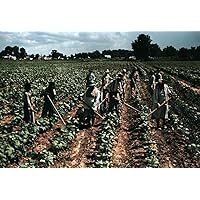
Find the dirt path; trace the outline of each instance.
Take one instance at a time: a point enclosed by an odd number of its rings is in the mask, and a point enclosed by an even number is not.
[[[64,151],[60,154],[60,158],[58,160],[54,161],[54,165],[51,167],[61,168],[65,167],[70,168],[81,168],[90,167],[91,162],[92,164],[92,159],[91,159],[94,154],[96,146],[96,133],[97,135],[100,129],[100,120],[97,120],[94,127],[87,129],[80,130],[77,134],[76,137],[70,146],[70,149]]]
[[[120,118],[120,125],[116,130],[116,137],[113,149],[112,156],[112,167],[121,167],[123,168],[127,166],[129,162],[129,158],[130,156],[128,151],[128,147],[129,139],[130,132],[128,131],[130,127],[129,115],[127,114],[130,112],[128,108],[123,104],[121,109]],[[127,103],[130,98],[130,93],[131,95],[130,88],[130,84],[131,83],[127,82],[127,88],[125,96],[125,100]]]
[[[190,83],[184,80],[178,80],[178,82],[184,86],[188,87],[189,88],[195,92],[199,94],[200,94],[200,87],[193,87],[189,84]]]
[[[13,115],[12,115],[8,114],[10,115],[5,115],[0,121],[0,125],[9,125],[13,119]]]
[[[145,167],[145,163],[144,160],[145,156],[144,153],[144,149],[141,141],[140,140],[140,133],[139,133],[132,128],[133,124],[137,117],[137,115],[135,112],[124,106],[122,110],[122,122],[120,126],[116,131],[116,136],[117,138],[113,148],[112,165],[112,167],[123,168],[140,168]]]
[[[116,129],[116,138],[113,149],[112,158],[112,167],[125,167],[128,165],[130,156],[128,151],[128,147],[130,131],[128,131],[130,126],[129,121],[128,111],[127,106],[126,108],[123,104],[121,114],[121,122],[120,127]]]
[[[137,113],[133,110],[124,105],[122,106],[121,117],[121,123],[119,128],[117,128],[116,133],[116,141],[113,148],[112,161],[112,167],[124,168],[131,167],[145,167],[144,160],[144,149],[140,140],[140,136],[138,132],[134,131],[134,129],[132,128],[137,117]],[[131,104],[132,93],[130,88],[130,84],[128,81],[128,85],[126,95],[126,103]]]
[[[182,85],[189,88],[195,92],[199,94],[200,94],[200,87],[195,87],[191,86],[191,85],[188,81],[179,79],[179,80],[175,78],[175,77],[171,75],[170,77],[174,80],[177,81]]]

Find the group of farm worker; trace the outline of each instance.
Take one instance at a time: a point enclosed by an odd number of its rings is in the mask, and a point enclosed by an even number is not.
[[[97,113],[98,109],[99,109],[101,114],[108,112],[111,112],[116,111],[116,113],[120,118],[119,108],[119,104],[123,101],[125,97],[126,83],[126,69],[123,69],[122,73],[118,73],[114,79],[110,76],[109,69],[107,69],[105,73],[102,77],[100,91],[96,86],[96,76],[95,76],[93,71],[91,70],[90,69],[89,73],[86,78],[86,90],[82,95],[81,93],[80,99],[82,99],[84,103],[84,114],[82,114],[82,119],[85,119],[86,124],[90,125],[88,126],[93,126],[95,121],[95,117]]]
[[[129,78],[130,82],[130,87],[132,95],[138,94],[139,82],[140,81],[138,69],[134,67],[130,73],[125,69],[118,73],[115,78],[111,77],[109,69],[107,69],[101,79],[101,85],[100,89],[97,88],[96,83],[96,77],[93,71],[89,69],[89,72],[86,77],[86,88],[84,93],[80,94],[79,99],[84,103],[84,107],[80,109],[77,113],[79,118],[83,123],[89,127],[93,126],[95,122],[96,115],[100,116],[106,113],[111,112],[115,112],[120,118],[120,106],[124,101],[126,97],[128,80]],[[157,128],[160,128],[160,120],[162,119],[163,122],[162,127],[163,128],[168,117],[169,106],[168,105],[169,95],[170,91],[168,86],[163,80],[162,75],[160,71],[155,72],[151,71],[149,81],[149,91],[152,98],[153,108],[156,111],[152,113],[152,118],[156,119],[157,124]],[[44,97],[44,104],[42,112],[42,117],[52,117],[55,109],[54,100],[56,95],[55,86],[55,82],[50,82],[48,87],[40,95]],[[31,86],[28,80],[25,84],[24,101],[24,120],[26,123],[30,122],[34,123],[34,111],[31,100]],[[100,111],[100,114],[97,112]]]
[[[54,109],[52,104],[54,100],[56,95],[55,84],[54,82],[49,82],[49,84],[47,88],[44,88],[42,92],[41,93],[40,97],[44,97],[44,103],[42,111],[42,117],[52,117],[54,112]],[[24,86],[24,90],[25,89],[23,96],[24,108],[24,121],[27,123],[35,123],[35,120],[33,104],[31,98],[31,85],[29,81],[27,79]]]

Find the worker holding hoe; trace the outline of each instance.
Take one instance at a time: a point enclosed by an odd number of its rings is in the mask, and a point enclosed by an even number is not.
[[[127,70],[124,68],[122,71],[122,82],[121,80],[122,87],[122,91],[123,99],[125,99],[125,97],[127,86]]]
[[[156,80],[155,73],[152,71],[150,71],[149,76],[150,74],[149,79],[148,89],[151,97],[152,102],[151,100],[151,103],[153,106],[153,102],[152,104],[155,94],[156,81],[154,80]]]
[[[152,114],[152,118],[156,119],[157,127],[158,128],[160,128],[160,120],[162,120],[163,121],[162,128],[166,128],[166,120],[168,120],[169,105],[168,104],[169,98],[169,94],[172,92],[169,89],[168,85],[165,83],[164,83],[163,79],[159,79],[158,82],[157,84],[156,82],[155,90],[153,98],[153,103],[155,110],[157,107],[157,110]]]
[[[34,111],[31,99],[31,85],[29,81],[27,80],[24,86],[25,91],[23,95],[24,109],[24,119],[25,123],[35,123]]]
[[[133,95],[135,95],[136,87],[135,79],[134,78],[135,68],[133,68],[131,72],[129,77],[130,81],[130,83],[131,95],[135,96]]]
[[[54,109],[52,104],[51,101],[53,102],[55,100],[56,92],[55,87],[55,83],[51,81],[46,89],[42,92],[41,96],[44,96],[44,104],[42,112],[42,117],[46,117],[48,114],[48,117],[52,117],[54,112]]]
[[[120,116],[119,107],[119,106],[121,102],[122,100],[123,102],[123,88],[122,84],[123,78],[123,74],[119,73],[116,78],[116,79],[111,82],[107,87],[107,89],[109,93],[109,112],[117,111],[116,112],[119,117]]]
[[[102,85],[100,90],[101,92],[101,102],[102,102],[100,106],[100,110],[101,114],[106,113],[104,112],[108,111],[108,94],[107,87],[112,80],[112,78],[109,73],[109,69],[108,68],[102,78]]]
[[[98,115],[97,110],[99,104],[100,98],[100,91],[96,86],[95,88],[95,83],[92,79],[90,82],[89,80],[87,86],[85,93],[81,94],[79,98],[84,104],[83,110],[79,111],[78,115],[81,123],[85,123],[82,125],[86,126],[88,126],[90,127],[94,125],[95,121],[95,116],[97,113]]]

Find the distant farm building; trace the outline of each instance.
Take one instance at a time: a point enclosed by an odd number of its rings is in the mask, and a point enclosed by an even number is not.
[[[111,59],[111,55],[105,55],[103,56],[107,59]]]

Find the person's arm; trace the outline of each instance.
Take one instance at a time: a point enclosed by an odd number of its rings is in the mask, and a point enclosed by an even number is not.
[[[171,92],[168,85],[166,83],[164,86],[165,99],[166,101],[169,100],[169,96],[171,93]]]
[[[96,77],[94,73],[92,73],[93,79],[95,82],[96,78]]]
[[[25,93],[26,95],[28,106],[32,112],[33,110],[33,108],[31,104],[29,93],[25,92],[27,93]]]
[[[159,99],[158,95],[159,97],[158,90],[159,89],[155,88],[154,99],[154,103],[158,105],[159,107],[158,97]]]
[[[54,96],[56,96],[56,90],[54,88],[53,91]]]
[[[97,92],[94,104],[93,105],[93,109],[96,110],[97,110],[98,105],[100,102],[100,91],[98,89]]]

